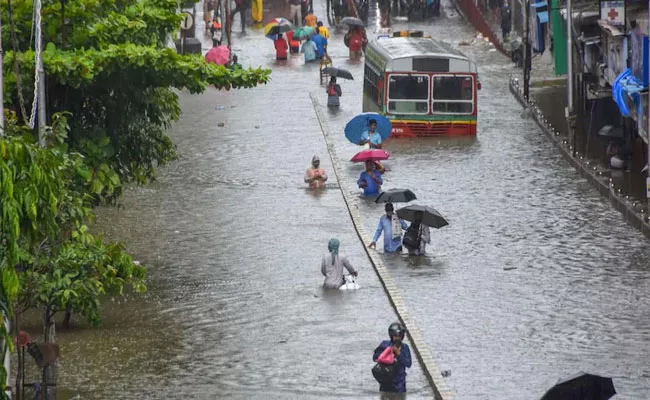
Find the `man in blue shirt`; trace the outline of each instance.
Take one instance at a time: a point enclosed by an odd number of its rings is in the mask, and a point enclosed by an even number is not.
[[[317,50],[317,58],[321,59],[324,55],[326,50],[327,44],[327,39],[321,35],[320,34],[316,34],[311,37],[311,40],[316,44]]]
[[[393,214],[394,208],[392,203],[387,203],[385,207],[386,214],[381,217],[372,242],[367,247],[372,248],[376,247],[376,242],[383,232],[384,240],[384,252],[389,253],[398,252],[402,252],[402,230],[406,230],[408,227],[405,221]]]
[[[370,148],[373,149],[375,148],[380,149],[383,141],[380,135],[376,131],[377,124],[376,120],[372,119],[369,122],[368,129],[362,133],[359,144],[362,145],[369,143]]]
[[[383,180],[380,173],[375,170],[375,163],[372,161],[366,161],[365,165],[367,169],[361,173],[358,182],[358,187],[364,189],[364,196],[374,196],[378,195],[381,190],[381,184],[383,184]]]

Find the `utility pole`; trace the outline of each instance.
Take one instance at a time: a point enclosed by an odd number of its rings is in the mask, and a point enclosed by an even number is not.
[[[524,85],[523,92],[524,98],[528,103],[529,99],[530,78],[532,62],[532,49],[530,41],[530,7],[529,0],[525,0],[524,4],[526,8],[525,10],[524,43]]]
[[[574,85],[573,62],[573,23],[572,0],[566,0],[567,16],[567,106],[565,110],[565,116],[567,120],[569,132],[571,136],[572,144],[572,153],[574,157],[577,155],[577,133],[575,127],[574,104]]]
[[[38,110],[38,129],[39,143],[43,148],[45,144],[46,127],[47,123],[46,116],[45,75],[43,63],[42,29],[41,16],[41,0],[37,0],[33,3],[36,9],[36,32],[36,43],[35,50],[38,60],[38,65],[36,66],[38,83],[38,102],[37,106]]]

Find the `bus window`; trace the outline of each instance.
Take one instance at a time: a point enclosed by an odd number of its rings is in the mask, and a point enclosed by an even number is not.
[[[364,92],[373,102],[379,106],[381,106],[380,97],[380,77],[373,69],[366,65],[365,69],[364,78]]]
[[[432,100],[433,100],[432,109],[433,113],[445,113],[468,114],[472,114],[474,109],[474,80],[472,76],[434,76]]]
[[[390,75],[389,81],[388,100],[388,112],[398,114],[428,114],[428,105],[430,81],[428,75]]]

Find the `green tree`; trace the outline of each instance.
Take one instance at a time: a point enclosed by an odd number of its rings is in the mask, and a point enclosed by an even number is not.
[[[98,324],[101,318],[101,295],[120,295],[126,285],[143,292],[145,269],[133,261],[121,243],[104,243],[101,237],[95,237],[89,233],[86,223],[93,220],[91,197],[79,191],[76,182],[89,179],[81,154],[64,151],[65,131],[67,124],[65,116],[57,115],[52,119],[55,123],[50,132],[50,146],[46,148],[39,147],[30,136],[16,134],[22,129],[10,119],[7,129],[15,135],[0,139],[0,207],[2,214],[0,220],[0,271],[2,279],[0,290],[0,313],[4,319],[14,314],[16,322],[21,312],[36,307],[44,310],[47,329],[52,329],[56,312],[71,308],[87,318],[90,324]]]
[[[166,45],[181,23],[176,0],[80,0],[44,1],[42,13],[45,49],[44,64],[47,77],[47,105],[50,112],[71,112],[70,134],[66,142],[71,149],[84,154],[91,173],[90,190],[93,194],[110,196],[120,193],[121,183],[132,180],[142,183],[155,178],[155,167],[176,158],[176,149],[165,132],[180,115],[177,90],[187,90],[192,93],[200,93],[212,86],[219,89],[250,88],[268,81],[270,71],[261,69],[229,70],[222,66],[207,64],[201,55],[180,55]],[[12,19],[3,15],[3,48],[10,49],[5,56],[5,98],[15,112],[22,115],[21,96],[28,103],[32,99],[34,68],[34,54],[30,47],[32,4],[29,0],[18,2],[0,0],[0,6],[11,5]]]

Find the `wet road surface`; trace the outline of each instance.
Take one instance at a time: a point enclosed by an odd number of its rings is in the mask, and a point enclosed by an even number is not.
[[[258,28],[240,36],[235,20],[234,48],[243,67],[260,65],[274,69],[270,84],[259,89],[224,92],[210,90],[201,97],[180,93],[183,116],[171,134],[183,158],[161,171],[157,183],[127,191],[122,209],[102,209],[99,226],[112,238],[125,240],[137,259],[149,266],[149,295],[118,304],[107,303],[106,323],[100,329],[59,332],[63,351],[61,385],[82,398],[173,398],[379,398],[371,373],[371,354],[395,316],[355,234],[335,179],[308,92],[322,93],[321,108],[326,101],[325,88],[318,85],[318,65],[304,65],[301,54],[276,64],[272,44]],[[402,256],[387,256],[387,264],[441,369],[453,372],[447,381],[460,399],[537,399],[559,378],[581,370],[612,376],[622,398],[645,399],[650,390],[648,294],[647,241],[633,229],[559,156],[531,120],[520,118],[521,108],[508,92],[507,79],[513,67],[483,42],[460,48],[477,61],[483,87],[479,97],[478,138],[391,141],[385,146],[392,154],[384,188],[407,187],[415,191],[421,203],[435,207],[450,219],[451,225],[433,233],[428,257],[413,259]],[[331,30],[329,50],[335,65],[350,69],[357,80],[342,82],[341,110],[325,112],[342,160],[360,150],[345,139],[341,130],[349,118],[361,111],[362,63],[349,62],[341,34]],[[321,288],[320,259],[331,236],[342,240],[341,250],[360,271],[361,290],[349,293],[325,293]],[[446,4],[444,17],[425,29],[455,44],[473,39],[474,33]],[[317,195],[304,189],[301,178],[313,154],[320,155],[322,166],[330,173],[329,190]],[[408,375],[409,399],[430,398],[431,393],[416,363]],[[358,199],[366,228],[373,233],[383,207]],[[349,181],[355,182],[362,166],[346,165]],[[321,17],[324,5],[316,3],[315,12]]]

